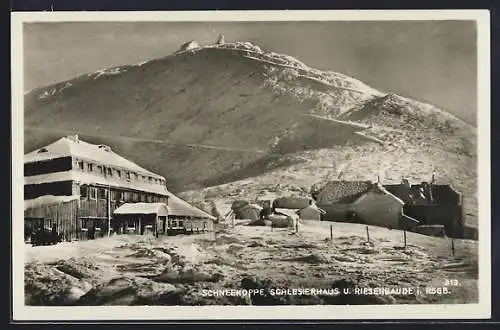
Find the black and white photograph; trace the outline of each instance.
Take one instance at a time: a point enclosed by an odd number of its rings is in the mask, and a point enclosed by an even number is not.
[[[303,318],[449,318],[488,317],[490,312],[489,119],[489,15],[487,11],[379,11],[251,12],[109,13],[13,13],[13,204],[14,303],[20,317],[41,319],[152,318],[188,318],[241,319],[263,317],[286,319]]]

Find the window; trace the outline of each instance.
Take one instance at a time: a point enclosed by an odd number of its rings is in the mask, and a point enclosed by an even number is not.
[[[150,175],[148,178],[149,183],[150,182],[152,181],[152,177]]]
[[[127,228],[130,229],[135,229],[135,223],[134,219],[130,218],[129,218],[127,222]]]
[[[134,179],[137,180],[138,180],[138,174],[136,173],[134,173]]]
[[[52,227],[55,226],[56,226],[53,222],[51,218],[46,218],[44,221],[44,226],[47,230],[48,229],[52,230]]]
[[[142,202],[146,202],[147,200],[146,194],[142,193],[140,195],[140,201]]]
[[[84,162],[83,161],[79,161],[78,164],[79,167],[82,171],[84,168]]]
[[[183,228],[184,226],[184,221],[183,220],[179,220],[179,227]]]
[[[93,170],[93,164],[92,163],[88,163],[87,166],[87,170],[90,172],[94,171]]]
[[[132,201],[133,199],[133,194],[130,192],[126,192],[122,193],[124,194],[124,200],[127,201]]]
[[[129,173],[127,170],[126,175],[126,177],[129,181],[131,178],[130,171]]]
[[[88,227],[88,224],[89,220],[87,219],[81,219],[81,228],[83,231],[87,231]]]
[[[95,200],[97,196],[96,188],[94,187],[89,187],[89,193],[90,199],[94,199]]]
[[[151,203],[153,198],[151,195],[147,195],[147,202]]]
[[[88,186],[84,185],[80,186],[80,195],[82,199],[87,199],[88,197]]]
[[[104,188],[98,188],[98,198],[101,199],[106,199],[107,197],[107,190]]]
[[[146,181],[147,179],[147,177],[146,176],[142,176],[142,180]]]
[[[104,168],[102,166],[98,166],[98,170],[100,174],[104,174]]]
[[[122,193],[119,191],[111,191],[111,199],[117,201],[121,200],[122,198]]]
[[[116,170],[117,175],[120,179],[121,177],[121,171],[120,170]]]
[[[133,200],[134,202],[138,202],[139,200],[139,193],[135,192],[133,194]]]
[[[112,176],[112,169],[111,168],[107,168],[107,174],[108,176]]]

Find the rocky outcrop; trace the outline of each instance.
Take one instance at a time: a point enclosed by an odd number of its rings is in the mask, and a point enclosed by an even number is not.
[[[179,52],[192,50],[199,49],[200,47],[198,43],[196,41],[192,40],[181,45],[180,49],[177,51]]]

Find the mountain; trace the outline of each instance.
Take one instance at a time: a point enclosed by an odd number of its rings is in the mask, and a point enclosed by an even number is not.
[[[476,212],[476,129],[458,118],[434,106],[377,90],[351,77],[331,71],[322,71],[311,68],[293,57],[273,52],[247,42],[235,42],[201,46],[195,41],[189,41],[173,54],[152,61],[106,69],[32,91],[25,95],[25,152],[31,151],[63,135],[75,132],[90,142],[111,145],[116,152],[151,170],[165,176],[170,189],[177,192],[206,187],[223,194],[248,185],[247,192],[257,193],[270,185],[295,186],[304,193],[311,184],[323,181],[334,176],[349,179],[376,179],[378,174],[385,182],[399,182],[402,175],[418,182],[428,180],[434,170],[438,180],[452,184],[465,193],[468,213],[474,219]]]

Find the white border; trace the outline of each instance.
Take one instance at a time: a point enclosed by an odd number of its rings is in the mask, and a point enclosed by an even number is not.
[[[189,12],[15,12],[11,14],[12,90],[12,180],[13,219],[23,219],[23,110],[23,35],[22,26],[24,22],[86,22],[106,21],[110,22],[151,21],[193,22],[238,21],[364,21],[417,20],[473,20],[477,22],[478,44],[478,140],[479,280],[479,304],[447,305],[388,305],[366,306],[214,306],[168,306],[114,307],[109,306],[87,307],[40,307],[24,306],[24,258],[23,221],[12,221],[13,293],[13,320],[18,321],[41,320],[51,321],[60,320],[66,321],[97,320],[212,320],[265,319],[287,320],[300,319],[334,319],[351,320],[374,319],[482,319],[491,317],[491,288],[490,220],[490,45],[490,15],[488,10],[405,10],[286,11],[211,11]]]

